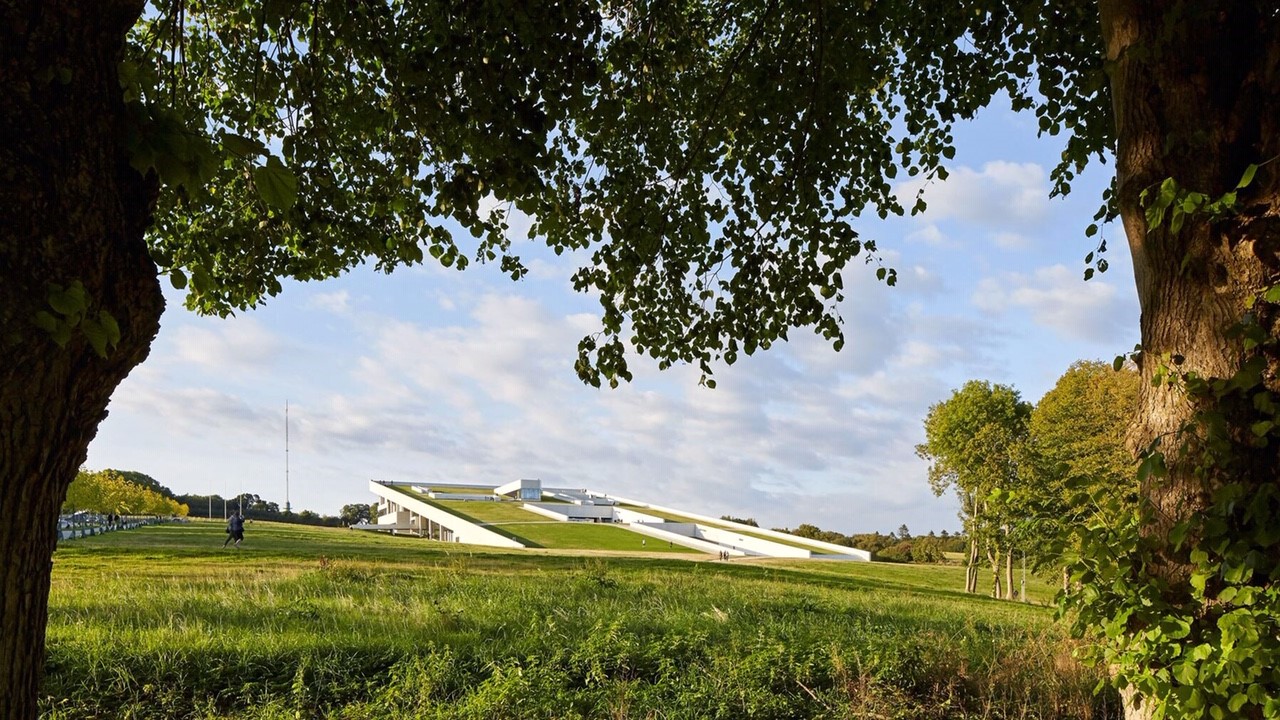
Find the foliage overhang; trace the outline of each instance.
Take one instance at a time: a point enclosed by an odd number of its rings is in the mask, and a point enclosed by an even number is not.
[[[573,275],[575,288],[601,298],[601,330],[580,343],[577,371],[590,384],[628,379],[627,354],[648,354],[660,365],[730,363],[787,336],[791,327],[809,327],[841,347],[839,308],[847,265],[861,255],[889,285],[896,277],[854,227],[858,215],[920,212],[921,198],[898,199],[890,182],[900,174],[942,180],[954,151],[952,126],[1004,94],[1018,110],[1034,109],[1042,133],[1066,135],[1065,152],[1052,177],[1060,194],[1090,159],[1103,158],[1112,144],[1110,104],[1093,8],[1074,2],[826,2],[719,0],[695,2],[403,2],[176,0],[153,3],[133,32],[120,73],[133,119],[133,164],[160,180],[160,199],[150,237],[151,254],[196,311],[223,314],[256,305],[281,291],[280,278],[325,279],[367,261],[384,271],[433,258],[448,267],[495,261],[515,279],[525,274],[505,218],[514,210],[533,218],[529,234],[559,252],[578,249],[591,259]]]

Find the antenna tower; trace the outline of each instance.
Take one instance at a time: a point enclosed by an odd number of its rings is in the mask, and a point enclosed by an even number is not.
[[[285,513],[289,514],[291,510],[289,498],[289,417],[288,402],[286,399],[285,414],[285,472],[286,494]]]

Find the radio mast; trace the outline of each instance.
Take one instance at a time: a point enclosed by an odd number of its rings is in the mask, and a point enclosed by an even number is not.
[[[288,402],[286,399],[285,412],[285,472],[286,494],[285,513],[288,514],[292,511],[289,500],[289,417]]]

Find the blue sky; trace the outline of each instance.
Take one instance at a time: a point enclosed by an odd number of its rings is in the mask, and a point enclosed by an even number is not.
[[[138,470],[183,493],[254,492],[283,504],[285,497],[284,404],[290,401],[290,500],[295,508],[333,514],[345,503],[370,501],[367,480],[493,482],[536,476],[547,484],[598,489],[714,514],[754,517],[765,527],[791,527],[806,522],[845,532],[959,529],[954,498],[934,498],[927,485],[924,463],[913,455],[928,407],[971,378],[1011,384],[1035,402],[1076,359],[1111,359],[1137,342],[1138,311],[1128,254],[1118,226],[1108,228],[1110,271],[1085,283],[1082,258],[1094,245],[1084,235],[1112,168],[1098,165],[1079,179],[1071,197],[1049,201],[1049,172],[1062,150],[1059,141],[1035,138],[1034,117],[992,108],[956,132],[958,151],[948,181],[925,188],[929,209],[922,217],[866,221],[857,227],[899,272],[899,286],[888,289],[861,265],[846,272],[846,346],[839,354],[808,332],[794,332],[791,342],[717,370],[717,390],[701,388],[693,367],[659,372],[642,358],[632,360],[635,382],[612,391],[582,387],[572,370],[577,340],[597,327],[595,301],[570,289],[573,260],[524,246],[531,277],[517,284],[483,265],[460,272],[428,265],[384,275],[364,269],[325,283],[291,284],[265,307],[226,320],[199,317],[181,308],[181,294],[168,290],[169,306],[149,359],[120,386],[89,454],[88,467]],[[917,189],[900,183],[900,196]]]

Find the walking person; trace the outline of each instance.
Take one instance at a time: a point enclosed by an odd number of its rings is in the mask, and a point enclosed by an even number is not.
[[[228,519],[227,530],[227,537],[222,547],[225,548],[229,542],[234,541],[234,547],[239,548],[244,536],[244,519],[238,510]]]

